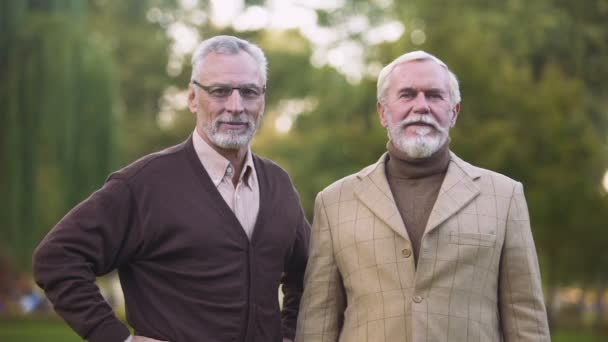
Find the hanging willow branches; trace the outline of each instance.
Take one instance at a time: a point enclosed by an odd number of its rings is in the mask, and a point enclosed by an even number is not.
[[[0,250],[11,257],[11,262],[21,269],[28,269],[32,250],[42,236],[68,209],[101,184],[112,168],[115,145],[115,83],[112,64],[107,52],[88,37],[82,18],[85,10],[83,1],[58,1],[4,2],[1,16],[2,28],[0,35],[0,64],[3,70],[0,76],[0,183]]]

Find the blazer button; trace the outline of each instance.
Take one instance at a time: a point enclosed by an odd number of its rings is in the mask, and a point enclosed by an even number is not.
[[[419,296],[414,296],[413,299],[414,302],[417,303],[421,303],[423,301],[423,297]]]
[[[403,257],[408,258],[410,257],[412,253],[410,249],[406,248],[401,250]]]

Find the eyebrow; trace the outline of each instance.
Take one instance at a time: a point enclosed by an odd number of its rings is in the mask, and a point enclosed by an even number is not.
[[[245,87],[249,87],[262,88],[262,86],[258,86],[258,85],[253,83],[249,83],[241,84],[234,86],[230,84],[222,83],[213,83],[208,86],[215,87],[230,87],[230,88],[234,87],[238,87],[240,88]]]
[[[440,88],[419,88],[409,87],[405,87],[398,90],[398,93],[409,92],[419,92],[421,91],[426,93],[431,92],[438,93],[442,93],[446,92],[442,89]]]

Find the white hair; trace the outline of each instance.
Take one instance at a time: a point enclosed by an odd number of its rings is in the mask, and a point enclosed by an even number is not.
[[[263,84],[266,84],[267,76],[267,60],[262,50],[256,45],[245,40],[233,36],[221,35],[202,41],[195,50],[192,56],[192,78],[198,75],[203,65],[204,58],[211,53],[234,55],[239,53],[241,51],[248,53],[256,62],[261,74]]]
[[[378,101],[382,101],[384,99],[389,83],[391,75],[396,66],[409,61],[432,60],[444,68],[448,73],[448,88],[450,99],[453,105],[460,103],[461,99],[458,80],[455,74],[449,69],[445,63],[433,55],[421,50],[406,53],[400,56],[384,67],[379,74],[377,84],[377,97]]]

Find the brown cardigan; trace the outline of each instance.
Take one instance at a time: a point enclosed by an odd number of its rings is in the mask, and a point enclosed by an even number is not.
[[[34,255],[34,277],[54,305],[55,309],[80,336],[91,341],[122,342],[130,335],[126,326],[118,320],[95,284],[95,278],[117,268],[125,296],[128,321],[138,335],[175,342],[202,341],[281,341],[281,337],[294,338],[303,278],[308,253],[309,227],[300,205],[298,196],[286,172],[273,162],[253,155],[260,186],[260,210],[251,240],[246,235],[236,218],[212,183],[196,155],[190,138],[184,143],[145,157],[111,175],[103,187],[67,214],[40,243]],[[284,307],[280,314],[277,292],[282,281],[284,292]]]

